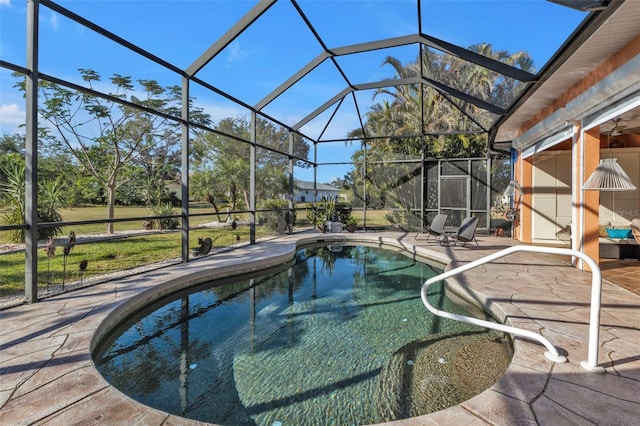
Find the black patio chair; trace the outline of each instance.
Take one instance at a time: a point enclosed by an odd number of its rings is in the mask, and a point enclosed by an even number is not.
[[[445,225],[448,218],[448,214],[437,214],[434,218],[429,226],[424,230],[427,234],[427,240],[428,242],[431,236],[436,237],[435,241],[438,242],[445,232]]]
[[[466,217],[454,235],[450,237],[454,240],[453,245],[457,247],[458,242],[462,242],[463,247],[469,242],[474,241],[479,248],[479,245],[474,234],[479,221],[479,217]]]

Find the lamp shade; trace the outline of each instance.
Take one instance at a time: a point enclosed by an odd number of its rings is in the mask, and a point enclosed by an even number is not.
[[[524,192],[520,184],[516,181],[515,180],[511,180],[505,190],[502,197],[506,197],[515,196],[516,192],[520,192],[522,195]]]
[[[632,191],[637,189],[634,184],[618,163],[616,158],[606,158],[600,160],[600,164],[596,168],[592,174],[583,185],[582,190],[616,191]]]

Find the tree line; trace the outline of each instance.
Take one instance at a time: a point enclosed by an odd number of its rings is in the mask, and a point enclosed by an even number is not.
[[[116,74],[109,78],[111,89],[107,97],[72,90],[55,83],[44,81],[39,82],[38,174],[39,188],[38,215],[41,222],[61,222],[58,208],[86,205],[106,205],[106,219],[114,219],[116,205],[146,206],[156,215],[172,214],[172,207],[180,203],[175,189],[181,180],[181,91],[178,86],[163,87],[154,80],[139,80],[134,83],[130,77]],[[214,125],[210,116],[190,100],[190,120],[197,125],[191,129],[191,199],[228,205],[233,210],[248,208],[249,172],[249,146],[250,124],[245,117],[226,118]],[[257,189],[259,199],[277,198],[287,187],[288,157],[277,152],[288,152],[289,142],[287,130],[259,117],[257,124],[257,141],[273,149],[259,149],[256,159]],[[3,189],[1,202],[5,210],[4,223],[24,224],[25,140],[21,134],[0,136],[0,185]],[[81,77],[91,90],[104,82],[95,70],[79,69]],[[308,142],[297,136],[294,140],[296,156],[307,158],[309,150]],[[18,90],[25,91],[24,76],[15,74]],[[43,229],[39,238],[57,234],[56,228]],[[17,231],[14,238],[23,241],[24,231]],[[107,223],[107,232],[113,232],[113,223]],[[306,163],[299,161],[299,166],[305,167]],[[205,131],[204,126],[215,131]],[[108,97],[124,101],[118,102]]]
[[[108,79],[111,90],[106,98],[91,91],[79,92],[45,80],[39,82],[38,174],[39,178],[38,214],[42,222],[60,222],[58,208],[66,206],[105,205],[107,219],[113,219],[116,205],[147,206],[156,216],[172,214],[172,206],[179,204],[176,192],[170,189],[180,183],[181,165],[181,90],[179,86],[162,87],[156,80],[133,80],[128,76],[115,74]],[[347,139],[361,142],[361,149],[353,154],[354,169],[338,182],[352,191],[356,200],[358,188],[367,188],[369,206],[383,207],[388,196],[395,196],[399,205],[415,205],[417,186],[414,181],[419,169],[415,164],[385,167],[386,162],[399,158],[454,158],[484,156],[487,151],[487,130],[494,119],[491,113],[422,84],[407,84],[378,89],[373,97],[378,100],[365,115],[364,126],[348,133]],[[249,209],[250,144],[250,121],[244,117],[227,117],[213,124],[211,117],[190,98],[190,120],[198,126],[191,127],[190,199],[210,203],[217,213],[223,204],[232,211]],[[392,66],[397,78],[422,76],[497,105],[508,105],[520,90],[520,83],[459,58],[425,48],[420,58],[406,64],[388,56],[382,64]],[[270,148],[258,148],[256,158],[256,198],[264,205],[288,192],[289,156],[289,130],[258,117],[257,142]],[[24,137],[15,134],[0,136],[0,182],[6,223],[24,223]],[[533,71],[533,64],[528,54],[496,51],[488,44],[478,44],[469,49],[528,71]],[[92,69],[79,69],[81,78],[90,90],[105,84],[101,75]],[[308,159],[310,146],[301,136],[294,135],[294,150],[297,157]],[[15,73],[17,90],[25,91],[25,77]],[[373,180],[376,168],[387,172]],[[298,167],[310,167],[307,161],[296,161]],[[113,232],[113,223],[107,223],[107,232]],[[366,142],[368,165],[364,166]]]
[[[348,132],[349,143],[360,142],[361,146],[352,156],[355,167],[340,183],[353,191],[356,199],[360,198],[362,203],[374,208],[392,207],[417,208],[421,200],[420,180],[422,164],[419,159],[446,159],[484,157],[488,156],[488,130],[497,117],[491,112],[422,83],[386,87],[375,90],[373,98],[378,100],[365,115],[364,126]],[[422,77],[494,105],[504,107],[509,106],[524,87],[524,83],[504,76],[487,68],[472,63],[461,58],[425,47],[417,58],[404,64],[396,58],[388,56],[381,65],[393,67],[395,79]],[[481,43],[468,48],[471,51],[529,72],[535,72],[535,66],[529,54],[524,52],[511,53],[505,50],[495,50],[491,44]],[[437,182],[428,181],[424,185],[437,185]],[[409,162],[393,163],[398,160]],[[437,194],[437,190],[427,193]]]

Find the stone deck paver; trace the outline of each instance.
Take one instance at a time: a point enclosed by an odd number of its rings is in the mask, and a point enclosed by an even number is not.
[[[587,347],[591,275],[571,267],[556,256],[528,253],[516,253],[448,280],[455,290],[469,298],[480,301],[498,318],[512,325],[542,332],[568,359],[568,363],[556,364],[544,358],[542,345],[514,337],[514,357],[504,376],[488,390],[461,404],[429,415],[393,422],[394,425],[447,425],[452,424],[493,425],[640,425],[640,296],[608,282],[603,282],[598,364],[606,369],[605,375],[590,373],[580,367],[579,362],[587,359]],[[56,296],[37,303],[0,311],[0,425],[44,424],[57,425],[84,424],[127,425],[179,425],[200,424],[147,407],[128,398],[109,385],[94,368],[90,353],[97,337],[134,308],[182,286],[226,275],[280,264],[293,256],[297,244],[321,239],[329,242],[336,237],[400,246],[451,267],[460,265],[514,244],[510,239],[479,237],[480,247],[461,248],[441,247],[413,234],[368,232],[351,234],[299,234],[219,254],[182,265],[174,266]]]

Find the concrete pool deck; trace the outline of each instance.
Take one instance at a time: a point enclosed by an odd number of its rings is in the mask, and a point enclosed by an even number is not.
[[[513,425],[558,425],[563,424],[640,425],[640,296],[608,282],[603,281],[598,364],[607,371],[604,375],[587,372],[579,363],[587,358],[587,351],[591,274],[574,269],[560,256],[518,252],[463,274],[449,281],[456,291],[471,299],[483,301],[490,312],[508,324],[534,331],[541,331],[569,360],[558,365],[543,357],[545,347],[523,338],[514,338],[514,357],[503,377],[489,389],[464,403],[429,415],[392,422],[396,425],[476,424]],[[423,235],[388,232],[364,232],[352,234],[302,233],[221,253],[181,265],[173,266],[59,295],[32,305],[24,305],[0,311],[0,425],[40,424],[175,425],[202,424],[147,407],[130,399],[108,384],[94,367],[90,356],[95,337],[132,309],[176,288],[204,280],[281,264],[292,257],[297,244],[321,240],[329,243],[335,238],[398,246],[440,263],[458,266],[515,244],[511,239],[479,236],[480,247],[452,248],[426,242]]]

